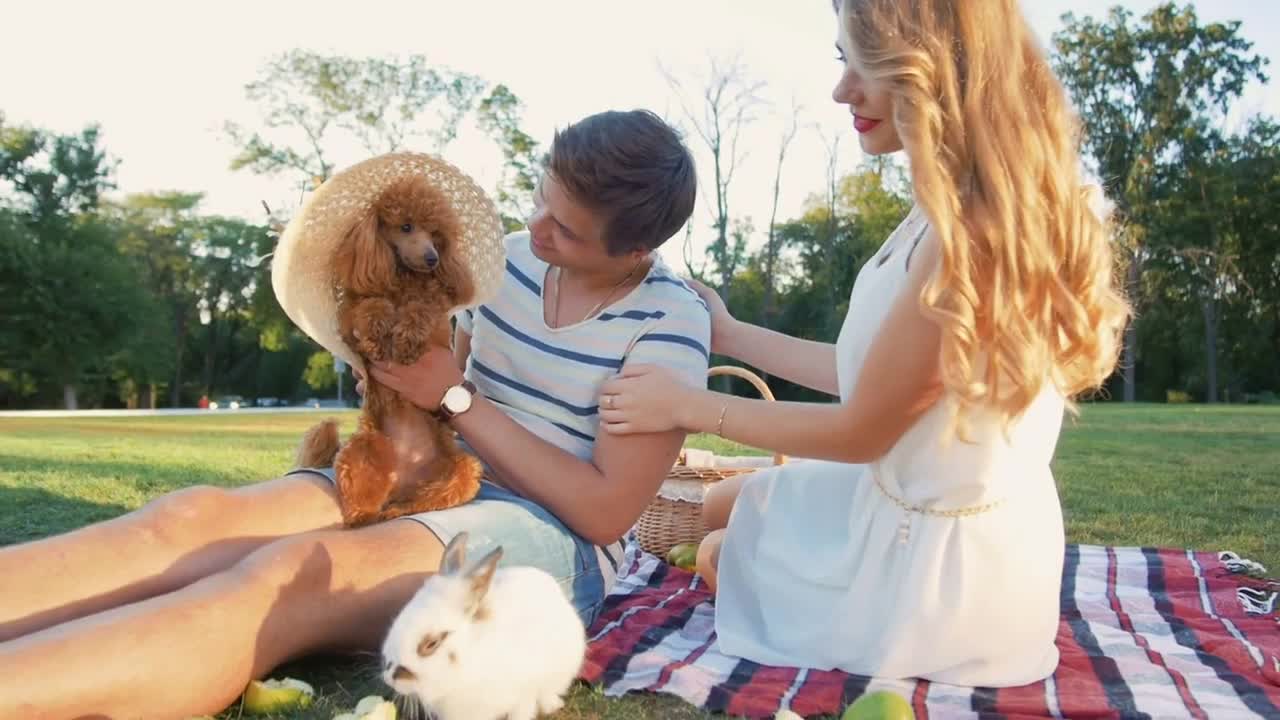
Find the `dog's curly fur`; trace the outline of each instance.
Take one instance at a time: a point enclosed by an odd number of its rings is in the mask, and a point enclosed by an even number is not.
[[[339,288],[339,323],[343,340],[366,360],[413,364],[430,345],[450,346],[449,310],[472,299],[475,285],[455,253],[461,238],[459,221],[443,194],[424,180],[415,178],[392,185],[379,196],[370,213],[350,230],[334,257],[334,272]],[[296,461],[300,467],[334,467],[343,521],[349,528],[409,514],[452,507],[470,500],[477,493],[482,469],[477,459],[461,451],[449,426],[368,376],[365,383],[364,403],[357,430],[343,446],[339,442],[336,420],[327,420],[308,430],[299,448]]]

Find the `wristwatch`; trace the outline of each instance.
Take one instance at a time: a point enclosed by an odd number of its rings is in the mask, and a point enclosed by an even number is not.
[[[449,421],[470,409],[472,405],[474,395],[477,391],[476,386],[469,380],[464,380],[461,384],[453,386],[447,389],[436,415],[444,421]]]

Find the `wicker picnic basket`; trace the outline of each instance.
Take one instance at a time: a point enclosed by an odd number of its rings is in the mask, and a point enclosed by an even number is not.
[[[710,453],[702,453],[703,462],[695,462],[694,455],[699,452],[687,449],[682,451],[656,496],[641,515],[635,527],[636,539],[643,550],[663,558],[674,544],[699,543],[709,533],[702,520],[702,500],[711,485],[729,477],[751,473],[765,467],[783,464],[786,458],[778,453],[771,458],[720,458],[711,456],[712,464],[705,464]],[[717,366],[708,370],[708,376],[729,375],[739,377],[751,383],[767,401],[775,401],[774,396],[765,382],[751,371],[735,366]]]

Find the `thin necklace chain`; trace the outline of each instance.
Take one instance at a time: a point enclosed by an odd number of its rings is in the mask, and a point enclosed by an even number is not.
[[[585,315],[579,322],[584,322],[594,316],[612,297],[614,293],[633,277],[645,258],[641,258],[626,276],[613,287],[606,296]],[[556,267],[556,298],[554,308],[553,322],[556,328],[561,327],[560,320],[560,308],[561,290],[562,268]]]

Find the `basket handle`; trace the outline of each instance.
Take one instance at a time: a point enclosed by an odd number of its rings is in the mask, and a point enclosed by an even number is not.
[[[708,377],[727,375],[744,379],[754,386],[765,400],[772,402],[776,399],[767,384],[756,374],[744,368],[738,366],[724,365],[711,367],[708,371]],[[775,453],[773,457],[775,465],[783,465],[786,461],[786,457],[780,453]]]

